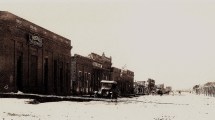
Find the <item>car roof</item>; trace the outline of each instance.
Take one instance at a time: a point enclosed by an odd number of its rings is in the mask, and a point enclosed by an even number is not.
[[[101,83],[106,83],[117,84],[117,82],[115,81],[103,80],[101,80]]]

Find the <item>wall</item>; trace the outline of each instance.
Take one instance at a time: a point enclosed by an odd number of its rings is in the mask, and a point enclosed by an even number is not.
[[[3,84],[8,84],[8,89],[4,92],[15,92],[20,91],[32,93],[49,94],[66,95],[70,93],[70,88],[71,56],[71,49],[72,49],[70,40],[56,34],[32,23],[12,14],[8,12],[0,12],[0,21],[1,28],[5,35],[0,37],[3,38],[3,49],[2,53],[0,57],[4,59],[0,62],[1,69],[0,73],[4,76],[0,78],[1,82],[0,90],[3,91],[1,85],[6,86]]]

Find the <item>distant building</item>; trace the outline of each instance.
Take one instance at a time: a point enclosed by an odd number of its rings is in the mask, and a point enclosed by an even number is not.
[[[156,88],[160,89],[164,89],[165,85],[164,87],[164,84],[158,84],[157,83]]]
[[[117,82],[117,85],[121,93],[121,88],[123,81],[121,78],[121,69],[114,67],[112,67],[111,70],[111,79],[109,79]]]
[[[20,91],[30,93],[45,94],[66,95],[70,94],[70,76],[71,68],[70,70],[71,62],[71,51],[72,47],[71,45],[71,41],[63,37],[41,27],[24,19],[5,11],[0,11],[0,92],[15,92]]]
[[[134,72],[129,70],[122,70],[121,77],[122,81],[123,81],[120,86],[121,86],[121,94],[133,94],[134,92],[134,86],[133,88],[134,84]]]
[[[200,85],[201,84],[193,86],[193,92],[199,95],[199,94],[203,94],[207,96],[211,96],[215,97],[215,82],[207,82],[207,83]]]
[[[146,81],[137,81],[135,82],[139,85],[145,86],[146,85]]]
[[[124,70],[114,67],[112,67],[111,72],[111,80],[113,80],[117,82],[117,85],[119,89],[121,95],[126,95],[135,93],[134,92],[134,72],[133,72],[129,70]]]
[[[111,70],[111,80],[117,81],[118,85],[121,80],[121,69],[114,67],[112,67]]]
[[[155,80],[154,80],[150,78],[146,81],[149,82],[146,84],[148,84],[147,88],[148,86],[148,92],[151,93],[155,92],[156,91]]]
[[[142,95],[147,94],[146,83],[145,81],[137,81],[135,82],[134,83],[134,90],[135,94],[139,94]]]
[[[71,61],[72,61],[71,70],[72,71],[71,78],[71,90],[72,94],[89,94],[93,92],[93,83],[92,79],[93,65],[93,60],[91,59],[90,58],[75,54],[72,58]]]
[[[167,86],[165,89],[165,90],[167,93],[172,92],[172,87],[171,86]]]
[[[87,56],[91,59],[92,59],[93,63],[92,62],[93,68],[92,76],[93,86],[93,90],[94,90],[98,91],[101,86],[100,84],[101,80],[110,80],[111,74],[112,58],[110,57],[106,57],[104,53],[103,52],[102,56],[99,55],[95,53],[92,53]]]

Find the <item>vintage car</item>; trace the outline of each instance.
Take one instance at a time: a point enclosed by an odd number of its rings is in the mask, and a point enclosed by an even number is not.
[[[157,94],[162,96],[164,93],[165,92],[161,89],[158,89],[156,90]]]
[[[99,97],[106,98],[117,99],[119,91],[117,87],[117,83],[116,81],[102,80],[101,83],[101,88],[97,91],[94,92],[94,97]]]

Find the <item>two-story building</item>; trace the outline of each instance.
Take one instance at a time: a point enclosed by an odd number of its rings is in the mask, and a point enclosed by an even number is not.
[[[112,67],[111,72],[111,80],[113,80],[117,82],[117,84],[119,91],[121,95],[126,95],[133,94],[134,90],[134,72],[133,72],[129,70],[124,70],[114,67]]]
[[[88,94],[93,93],[93,83],[92,78],[93,64],[93,60],[91,59],[90,58],[75,54],[72,58],[71,61],[72,61],[71,70],[72,71],[71,78],[71,90],[72,94],[76,95],[83,94]]]
[[[111,70],[111,65],[112,65],[111,61],[111,57],[109,58],[104,55],[104,54],[101,56],[95,53],[92,53],[87,56],[87,57],[75,54],[72,58],[71,60],[72,62],[71,71],[72,69],[71,80],[71,88],[72,94],[82,95],[83,94],[93,94],[93,92],[99,90],[99,89],[101,86],[100,84],[101,80],[110,80]]]
[[[104,53],[103,52],[102,56],[99,55],[95,53],[92,53],[88,55],[91,60],[92,58],[93,62],[93,67],[92,78],[93,90],[95,91],[100,90],[98,89],[102,86],[100,84],[101,80],[110,80],[111,74],[112,58],[110,57],[106,57]]]
[[[121,89],[121,93],[122,95],[125,94],[133,94],[134,92],[134,86],[133,88],[134,84],[134,72],[129,70],[122,70],[121,76],[122,82],[120,89]]]

